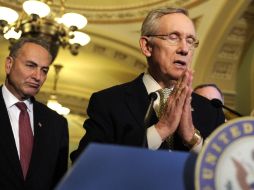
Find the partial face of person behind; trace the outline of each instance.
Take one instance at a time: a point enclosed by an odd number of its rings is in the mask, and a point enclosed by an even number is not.
[[[168,39],[164,38],[156,37],[151,36],[143,39],[148,41],[147,47],[148,51],[142,51],[148,59],[149,68],[149,72],[156,80],[156,81],[165,85],[169,80],[178,80],[186,69],[190,68],[192,60],[194,50],[195,49],[191,47],[189,42],[196,39],[196,34],[194,26],[192,21],[185,15],[181,13],[173,13],[162,16],[157,23],[157,30],[156,34],[150,34],[153,35],[166,35],[172,40],[179,39],[178,43],[174,45],[170,44]]]
[[[196,93],[209,99],[210,100],[214,99],[218,99],[221,100],[222,104],[224,102],[222,97],[221,96],[221,95],[215,87],[210,86],[206,86],[206,87],[196,89],[195,92]]]
[[[19,49],[15,57],[10,57],[10,56],[6,58],[5,68],[6,70],[7,78],[5,83],[7,88],[20,100],[24,100],[32,96],[35,96],[39,91],[41,87],[46,79],[50,64],[51,64],[51,57],[48,51],[41,46],[31,42],[27,42]]]

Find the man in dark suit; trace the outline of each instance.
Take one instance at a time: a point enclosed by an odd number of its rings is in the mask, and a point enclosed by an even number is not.
[[[12,46],[10,53],[5,62],[6,78],[5,82],[0,88],[0,121],[1,125],[0,130],[0,149],[1,153],[0,160],[0,189],[5,190],[47,190],[52,189],[58,182],[67,170],[68,152],[68,144],[69,138],[68,133],[67,120],[44,105],[36,101],[34,97],[38,92],[46,79],[49,68],[52,62],[52,57],[49,52],[49,45],[44,41],[39,39],[27,38],[23,38]],[[18,105],[21,104],[26,108],[23,111]],[[26,122],[20,116],[24,114],[27,119]],[[25,133],[20,132],[26,129]]]
[[[147,57],[148,68],[147,72],[141,75],[133,81],[128,83],[112,87],[93,94],[91,97],[87,112],[89,117],[84,124],[86,131],[85,136],[81,139],[78,149],[71,153],[71,158],[73,161],[79,156],[87,145],[91,142],[108,143],[133,146],[144,146],[154,150],[161,148],[175,150],[186,150],[198,151],[202,148],[203,141],[215,128],[224,122],[224,116],[222,110],[213,107],[207,99],[196,94],[192,93],[192,86],[193,72],[189,69],[192,61],[194,50],[198,45],[194,26],[185,9],[162,8],[150,12],[143,23],[141,31],[140,45],[142,53]],[[149,106],[149,94],[154,94],[155,91],[158,97],[154,102],[151,117],[144,119]],[[161,89],[167,89],[169,96],[164,97]]]

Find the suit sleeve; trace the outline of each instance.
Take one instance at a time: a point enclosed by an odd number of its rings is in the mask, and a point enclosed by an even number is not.
[[[111,116],[109,105],[111,104],[110,100],[106,98],[103,96],[99,96],[96,93],[91,96],[87,111],[88,116],[89,118],[85,121],[83,126],[86,131],[85,135],[81,139],[77,150],[73,151],[70,156],[70,157],[73,163],[77,158],[80,155],[90,142],[107,143],[112,143],[114,138],[113,135],[114,133],[112,120],[109,118],[113,118]]]

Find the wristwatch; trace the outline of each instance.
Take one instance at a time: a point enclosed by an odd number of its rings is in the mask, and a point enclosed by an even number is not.
[[[194,133],[190,141],[186,142],[188,141],[184,141],[183,144],[190,149],[199,142],[201,142],[199,141],[203,138],[202,137],[199,131],[195,128]]]

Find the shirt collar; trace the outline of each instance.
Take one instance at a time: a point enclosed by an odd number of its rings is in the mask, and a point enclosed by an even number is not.
[[[2,92],[3,96],[7,109],[12,107],[13,106],[18,102],[20,102],[20,100],[19,100],[9,91],[5,85],[5,83],[2,88]],[[26,105],[29,111],[32,111],[32,103],[30,99],[30,98],[28,99],[24,101],[23,101]]]
[[[153,92],[157,91],[161,89],[161,87],[154,79],[149,73],[145,73],[143,76],[143,82],[145,86],[148,93],[149,94]]]

